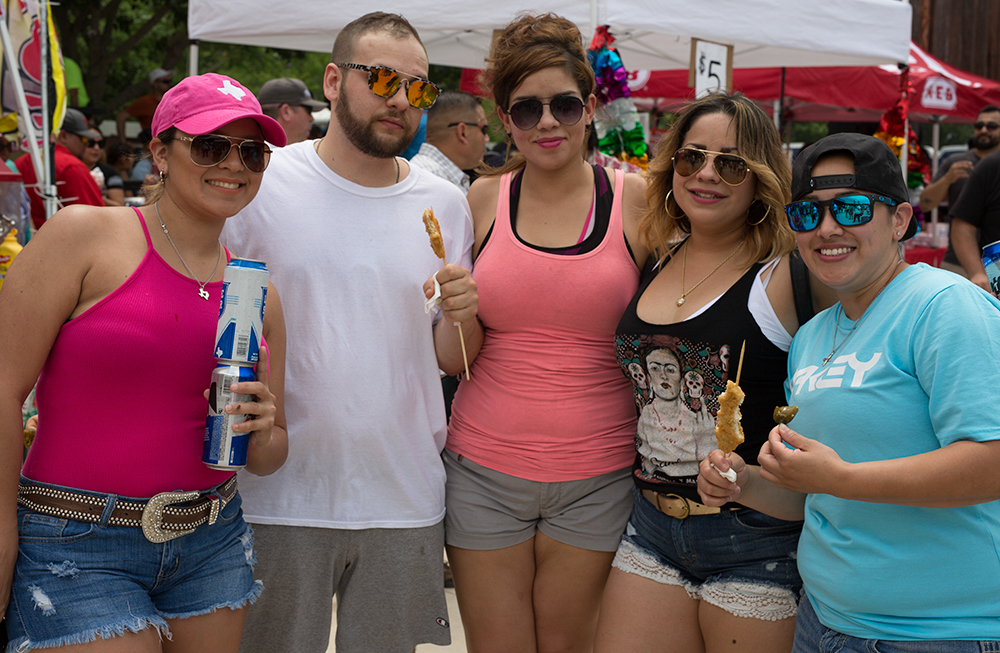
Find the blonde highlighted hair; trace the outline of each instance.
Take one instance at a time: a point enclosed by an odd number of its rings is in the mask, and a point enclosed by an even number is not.
[[[690,232],[690,222],[668,191],[672,190],[674,174],[672,157],[685,142],[688,132],[696,120],[707,115],[722,113],[732,118],[738,154],[747,161],[757,180],[755,198],[748,211],[745,229],[746,262],[764,262],[789,253],[795,245],[794,236],[784,216],[784,205],[790,201],[791,169],[781,146],[780,137],[770,117],[755,103],[737,91],[731,94],[715,93],[693,101],[685,106],[667,134],[657,147],[655,156],[647,168],[646,212],[640,223],[640,235],[644,242],[662,258],[666,256],[671,244]]]

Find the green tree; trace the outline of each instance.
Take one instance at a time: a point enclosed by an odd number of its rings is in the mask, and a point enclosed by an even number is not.
[[[147,73],[155,67],[175,68],[186,56],[188,38],[186,24],[188,6],[186,0],[154,0],[143,2],[136,0],[61,0],[58,4],[50,5],[63,54],[75,60],[81,66],[92,107],[104,116],[112,115],[135,98],[150,91]]]
[[[175,81],[187,74],[190,47],[187,30],[188,0],[61,0],[51,8],[64,56],[74,59],[81,67],[93,110],[102,118],[112,117],[136,98],[150,91],[147,75],[154,68],[175,69]],[[329,59],[329,52],[321,53],[205,42],[200,42],[198,57],[198,72],[215,72],[233,77],[255,92],[269,79],[286,76],[301,78],[317,97],[322,97],[322,76]],[[431,66],[431,78],[445,90],[458,90],[461,69],[442,66]]]

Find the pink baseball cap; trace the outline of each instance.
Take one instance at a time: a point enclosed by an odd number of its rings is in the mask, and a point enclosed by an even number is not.
[[[207,134],[231,122],[244,118],[251,118],[258,123],[266,141],[283,148],[287,141],[284,130],[276,120],[262,113],[261,106],[253,94],[238,82],[226,76],[212,73],[187,77],[165,93],[159,102],[152,121],[152,134],[157,136],[171,127],[176,127],[180,130],[193,135]]]

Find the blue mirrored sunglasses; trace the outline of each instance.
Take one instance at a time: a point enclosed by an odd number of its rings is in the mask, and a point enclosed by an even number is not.
[[[838,224],[848,227],[861,225],[870,222],[873,217],[873,208],[876,201],[894,207],[900,203],[895,200],[879,195],[872,196],[860,194],[837,197],[827,200],[808,200],[791,203],[785,206],[785,212],[792,230],[798,232],[806,232],[814,229],[821,223],[823,207],[829,207],[830,213]]]

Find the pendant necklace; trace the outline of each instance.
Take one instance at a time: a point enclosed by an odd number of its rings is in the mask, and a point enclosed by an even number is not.
[[[209,299],[209,294],[205,287],[209,281],[213,278],[217,271],[221,260],[223,248],[219,242],[219,256],[214,269],[205,282],[200,282],[180,254],[161,218],[157,202],[154,207],[160,225],[171,246],[189,275],[194,279],[199,286],[198,295],[206,301]]]
[[[868,313],[868,309],[874,302],[895,276],[894,273],[882,286],[863,313],[840,342],[836,344],[836,335],[839,330],[839,320],[843,310],[842,304],[838,306],[836,325],[833,336],[833,347],[830,353],[822,359],[821,367],[823,367],[831,361],[836,352],[847,340]],[[894,271],[902,261],[898,261],[892,270]]]
[[[681,295],[676,301],[676,306],[681,307],[685,302],[686,295],[692,292],[706,280],[716,272],[738,252],[745,243],[741,241],[737,248],[723,260],[710,272],[693,286],[688,290],[684,291],[685,282],[686,258],[687,248],[684,249],[682,264],[681,283],[682,291]]]

